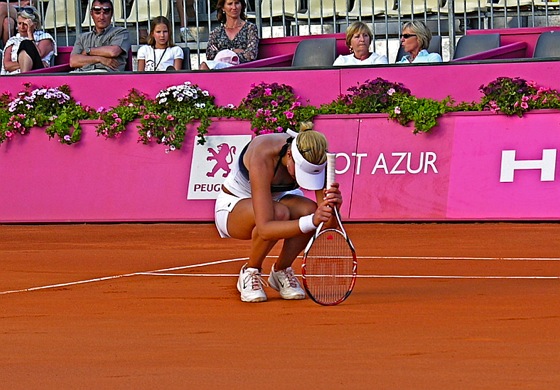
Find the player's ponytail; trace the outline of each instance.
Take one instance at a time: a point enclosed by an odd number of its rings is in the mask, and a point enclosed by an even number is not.
[[[297,146],[301,154],[310,163],[318,165],[323,164],[326,160],[326,154],[328,147],[327,140],[323,134],[313,130],[313,122],[302,122],[300,125],[300,131],[297,140]]]

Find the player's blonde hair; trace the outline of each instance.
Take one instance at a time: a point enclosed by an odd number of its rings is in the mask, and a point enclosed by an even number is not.
[[[316,165],[322,164],[326,161],[328,148],[328,144],[326,138],[323,134],[313,130],[313,126],[312,122],[302,122],[300,125],[299,134],[297,138],[297,145],[298,149],[304,158],[309,162]]]

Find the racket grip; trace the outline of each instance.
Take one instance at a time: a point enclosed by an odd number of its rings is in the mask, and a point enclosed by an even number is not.
[[[335,183],[335,162],[336,154],[334,153],[327,153],[327,161],[326,182],[326,188],[330,188],[333,183]]]

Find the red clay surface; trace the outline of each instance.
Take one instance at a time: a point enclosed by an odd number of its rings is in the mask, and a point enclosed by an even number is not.
[[[337,307],[322,307],[310,301],[284,301],[268,287],[269,302],[254,304],[241,303],[235,286],[237,274],[247,253],[248,242],[219,239],[212,224],[155,224],[0,226],[0,387],[8,389],[127,388],[279,389],[284,388],[365,389],[551,389],[560,387],[560,239],[560,224],[460,223],[454,224],[354,224],[347,226],[359,255],[359,278],[351,298]],[[133,273],[174,268],[158,275]],[[267,260],[264,270],[267,274],[274,259]],[[294,269],[300,272],[299,260]]]

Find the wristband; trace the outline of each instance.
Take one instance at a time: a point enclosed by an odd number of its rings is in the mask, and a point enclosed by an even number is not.
[[[313,220],[314,214],[310,214],[299,218],[299,228],[302,233],[307,233],[311,232],[316,229],[316,227],[313,222]]]

